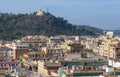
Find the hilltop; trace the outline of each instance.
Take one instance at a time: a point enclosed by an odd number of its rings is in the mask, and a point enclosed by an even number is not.
[[[4,37],[7,40],[11,40],[20,38],[27,35],[44,35],[48,36],[65,35],[88,35],[92,36],[102,34],[102,30],[97,28],[92,27],[83,25],[75,25],[68,23],[68,21],[63,18],[59,17],[57,17],[53,15],[50,13],[43,12],[41,15],[35,15],[38,13],[36,12],[28,14],[20,14],[4,13],[0,13],[0,37]]]

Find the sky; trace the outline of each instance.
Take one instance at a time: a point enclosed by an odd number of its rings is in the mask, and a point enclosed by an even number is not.
[[[57,17],[62,17],[67,20],[68,20],[69,23],[80,25],[88,25],[99,28],[106,30],[119,30],[120,28],[120,0],[0,0],[0,12],[4,13],[8,13],[12,12],[13,13],[31,13],[40,10],[40,9],[46,12],[48,7],[48,11]]]

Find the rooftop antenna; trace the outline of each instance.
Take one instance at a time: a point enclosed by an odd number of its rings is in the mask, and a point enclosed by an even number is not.
[[[49,8],[47,6],[47,13],[49,13]]]
[[[41,8],[40,11],[42,11]]]

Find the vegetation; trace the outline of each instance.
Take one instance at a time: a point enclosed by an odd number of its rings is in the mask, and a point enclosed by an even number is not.
[[[67,22],[69,21],[62,19],[64,18],[58,17],[56,17],[52,15],[49,13],[44,13],[44,15],[42,16],[36,16],[36,12],[29,14],[15,14],[9,13],[11,14],[5,13],[0,13],[0,38],[3,38],[7,40],[11,40],[20,38],[27,35],[45,35],[49,36],[53,35],[51,36],[60,35],[98,35],[102,33],[102,30],[100,29],[94,28],[89,26],[73,25],[69,23]]]

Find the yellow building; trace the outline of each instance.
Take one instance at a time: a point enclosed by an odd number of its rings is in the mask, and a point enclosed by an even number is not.
[[[108,57],[109,57],[109,52],[110,51],[106,50],[103,52],[103,56]]]

